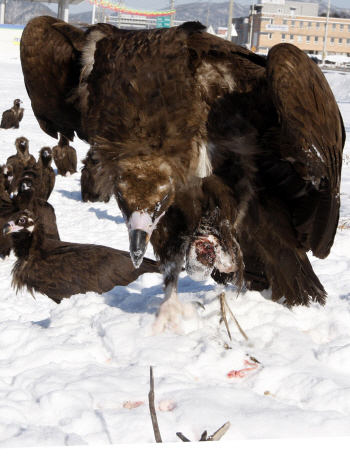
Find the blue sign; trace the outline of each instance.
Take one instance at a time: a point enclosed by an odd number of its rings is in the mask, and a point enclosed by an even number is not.
[[[158,16],[157,19],[157,23],[156,27],[159,28],[169,28],[170,26],[170,20],[171,20],[170,16]]]

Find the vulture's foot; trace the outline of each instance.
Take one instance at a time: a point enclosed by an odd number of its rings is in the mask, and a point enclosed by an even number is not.
[[[179,301],[176,291],[172,289],[170,294],[166,290],[165,299],[159,309],[156,320],[153,325],[152,330],[152,335],[154,335],[163,332],[167,328],[171,328],[173,331],[178,332],[180,331],[180,324],[183,317],[191,317],[195,312],[195,308],[193,304],[184,304]]]

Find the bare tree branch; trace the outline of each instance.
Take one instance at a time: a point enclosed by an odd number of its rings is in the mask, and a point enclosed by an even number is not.
[[[158,443],[162,443],[162,441],[160,433],[156,414],[154,402],[154,383],[153,372],[153,368],[154,367],[150,366],[150,391],[148,396],[149,400],[149,405],[153,428],[156,442]]]

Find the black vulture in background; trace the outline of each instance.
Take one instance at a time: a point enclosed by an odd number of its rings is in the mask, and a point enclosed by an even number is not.
[[[19,211],[27,210],[34,214],[35,216],[40,218],[45,227],[46,237],[50,239],[58,240],[60,239],[57,227],[55,212],[52,206],[44,200],[36,197],[35,192],[35,187],[33,183],[33,179],[29,177],[24,177],[19,181],[18,192],[11,198],[6,191],[4,187],[4,170],[7,166],[0,166],[0,230],[2,231],[3,226],[6,224],[11,216]],[[4,258],[10,254],[11,250],[11,246],[10,239],[0,236],[0,256]]]
[[[313,271],[307,256],[308,250],[321,259],[329,254],[337,228],[340,202],[339,193],[345,131],[338,107],[328,83],[318,66],[303,52],[291,44],[278,44],[271,49],[266,59],[230,42],[206,33],[200,23],[185,23],[177,28],[136,31],[121,30],[109,24],[98,24],[82,30],[50,17],[37,17],[27,24],[21,39],[21,60],[24,79],[34,112],[42,129],[56,139],[59,132],[72,141],[75,133],[90,144],[99,161],[97,188],[105,196],[114,194],[129,229],[130,253],[135,267],[140,266],[148,243],[152,244],[164,278],[165,296],[153,330],[162,331],[168,322],[176,325],[185,309],[177,297],[178,276],[187,255],[186,267],[191,275],[201,271],[223,283],[230,282],[256,290],[271,287],[273,300],[284,298],[286,305],[308,305],[312,300],[325,304],[326,292]]]
[[[40,183],[38,184],[38,188],[36,193],[37,197],[48,200],[54,187],[55,183],[56,175],[51,165],[52,161],[52,151],[50,147],[42,147],[39,152],[39,158],[35,168],[39,173],[41,177]]]
[[[59,142],[57,146],[53,147],[53,158],[57,168],[58,174],[63,176],[67,176],[77,172],[77,157],[76,150],[70,146],[67,138],[60,134]]]
[[[15,128],[19,128],[19,122],[22,120],[24,112],[24,108],[20,108],[20,104],[23,103],[20,99],[16,99],[15,98],[14,103],[12,108],[3,112],[0,127],[6,129]]]
[[[16,154],[8,157],[6,164],[12,166],[13,175],[13,179],[9,188],[10,192],[17,192],[18,183],[25,168],[33,168],[36,164],[36,160],[34,156],[29,153],[29,140],[25,137],[21,136],[23,137],[19,137],[15,140]]]
[[[95,180],[96,175],[98,172],[98,159],[93,157],[93,153],[91,149],[90,149],[87,154],[85,159],[81,161],[84,165],[81,171],[81,188],[82,198],[84,202],[92,202],[103,201],[107,203],[111,197],[105,195],[103,199],[100,194],[95,190],[96,181]]]
[[[145,258],[139,269],[135,269],[128,252],[122,251],[99,245],[71,243],[48,239],[45,232],[45,227],[39,218],[35,218],[31,212],[25,211],[13,215],[10,221],[3,227],[3,235],[10,238],[14,252],[18,259],[12,271],[13,277],[12,285],[17,291],[26,287],[31,294],[35,291],[45,295],[57,303],[76,294],[92,291],[101,294],[110,290],[118,285],[125,286],[137,279],[141,274],[159,272],[156,261]]]

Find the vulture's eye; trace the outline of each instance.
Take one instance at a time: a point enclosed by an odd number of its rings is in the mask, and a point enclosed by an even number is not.
[[[21,224],[25,224],[26,223],[26,219],[22,217],[19,219],[19,223]]]

